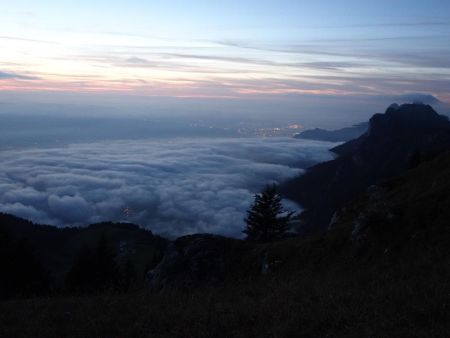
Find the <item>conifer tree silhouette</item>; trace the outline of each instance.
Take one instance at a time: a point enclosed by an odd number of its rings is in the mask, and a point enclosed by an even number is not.
[[[282,199],[278,192],[275,185],[269,185],[259,194],[255,194],[255,199],[253,204],[247,212],[247,216],[244,220],[246,224],[246,228],[242,231],[247,235],[247,240],[264,242],[279,238],[289,229],[291,219],[295,213],[284,210],[282,203]]]

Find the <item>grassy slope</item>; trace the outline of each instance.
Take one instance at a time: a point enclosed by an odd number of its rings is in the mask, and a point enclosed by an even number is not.
[[[188,293],[109,295],[95,297],[40,299],[4,302],[0,304],[0,336],[13,337],[265,337],[450,337],[450,246],[450,155],[446,154],[411,171],[396,180],[385,184],[385,191],[381,200],[381,212],[374,213],[363,249],[357,250],[351,240],[352,227],[358,215],[371,209],[371,199],[365,195],[347,207],[333,230],[303,239],[293,238],[276,243],[264,244],[234,243],[240,250],[230,250],[231,260],[234,264],[224,287],[194,290]],[[268,275],[260,275],[261,259],[265,254],[271,267]]]

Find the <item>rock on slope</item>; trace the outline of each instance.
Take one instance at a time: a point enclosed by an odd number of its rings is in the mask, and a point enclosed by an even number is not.
[[[181,290],[199,287],[204,287],[217,286],[223,284],[230,276],[229,272],[238,270],[238,262],[241,256],[247,248],[247,243],[237,240],[220,236],[208,234],[198,234],[180,237],[174,242],[170,243],[161,262],[152,270],[147,273],[147,282],[148,286],[151,291]]]

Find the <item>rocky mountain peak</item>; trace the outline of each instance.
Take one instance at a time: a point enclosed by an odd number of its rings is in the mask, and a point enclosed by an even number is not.
[[[376,114],[370,119],[368,133],[370,135],[375,135],[379,133],[384,134],[388,132],[416,132],[417,129],[423,130],[433,128],[433,129],[438,128],[439,129],[450,128],[450,123],[447,117],[439,114],[429,105],[417,103],[405,104],[401,105],[393,104],[386,110],[385,114]]]
[[[328,225],[333,214],[337,208],[362,193],[371,185],[403,173],[420,162],[430,159],[442,152],[450,149],[450,123],[448,118],[437,113],[431,106],[418,103],[413,104],[391,105],[384,114],[376,114],[370,119],[368,131],[357,139],[352,140],[332,149],[339,157],[334,160],[317,165],[308,169],[307,173],[285,184],[283,188],[285,196],[295,201],[307,210],[302,214],[305,221],[312,228],[321,229]]]

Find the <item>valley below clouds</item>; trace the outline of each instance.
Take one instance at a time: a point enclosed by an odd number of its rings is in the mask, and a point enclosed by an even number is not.
[[[314,163],[330,159],[334,156],[327,150],[333,145],[329,143],[281,138],[242,138],[226,139],[201,138],[189,139],[141,140],[85,143],[52,148],[17,149],[0,151],[0,212],[10,213],[36,222],[60,226],[79,226],[104,221],[126,221],[141,225],[159,234],[173,238],[185,234],[205,232],[240,237],[244,224],[245,212],[252,203],[254,194],[270,183],[279,183],[301,173],[302,169]],[[287,202],[290,208],[297,207]]]

